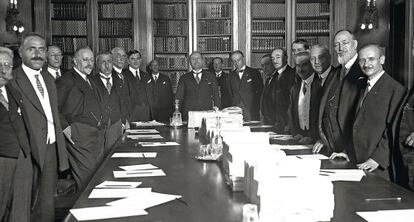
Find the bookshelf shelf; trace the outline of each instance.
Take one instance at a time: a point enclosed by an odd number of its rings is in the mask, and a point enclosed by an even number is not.
[[[108,18],[104,17],[100,17],[99,20],[105,21],[120,20],[122,21],[123,20],[131,21],[133,19],[130,17],[123,18],[119,17],[114,17]]]
[[[181,37],[188,38],[188,36],[186,35],[168,35],[154,34],[154,37]]]
[[[189,19],[185,18],[153,18],[153,20],[158,21],[186,21]]]
[[[62,17],[58,18],[60,17],[55,17],[50,19],[53,21],[84,21],[86,20],[86,16],[85,18],[80,17],[82,18],[78,18]]]
[[[130,35],[99,35],[99,38],[132,38],[132,36]]]
[[[287,19],[284,17],[252,17],[252,21],[259,20],[279,20],[284,21]]]
[[[202,51],[203,54],[226,54],[228,55],[232,52],[230,51]]]
[[[317,19],[324,19],[328,20],[330,19],[330,15],[328,13],[327,15],[323,15],[309,16],[299,16],[298,15],[297,20],[302,20]]]
[[[285,36],[285,30],[281,31],[283,32],[277,33],[252,33],[254,36],[259,37],[271,37],[278,36],[282,37]]]
[[[230,20],[233,18],[229,17],[211,17],[209,18],[203,17],[202,17],[197,20],[211,20],[215,21],[220,20]]]
[[[197,36],[202,37],[231,37],[232,35],[233,34],[222,33],[219,33],[215,34],[200,34]]]

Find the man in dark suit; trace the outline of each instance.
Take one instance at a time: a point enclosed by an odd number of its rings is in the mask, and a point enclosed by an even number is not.
[[[361,48],[359,52],[359,63],[363,72],[368,78],[366,86],[360,96],[355,119],[353,126],[353,138],[354,152],[348,152],[348,156],[351,162],[356,163],[359,168],[376,174],[390,181],[389,169],[391,156],[390,152],[394,145],[395,136],[392,128],[400,106],[404,98],[406,90],[403,86],[392,78],[384,71],[382,66],[385,61],[385,56],[383,50],[378,45],[370,44]]]
[[[151,81],[150,77],[147,73],[140,69],[142,58],[141,53],[137,50],[130,50],[127,54],[129,63],[129,67],[123,72],[126,81],[128,85],[130,98],[130,108],[129,113],[130,117],[130,121],[145,121],[150,120],[150,112],[146,92],[145,85]]]
[[[274,122],[276,132],[281,133],[286,133],[289,131],[288,120],[288,110],[290,94],[290,90],[293,85],[296,81],[296,74],[294,69],[290,67],[287,63],[287,51],[283,48],[276,48],[271,52],[272,60],[273,64],[276,70],[274,81],[272,81],[274,85],[275,95],[275,114],[275,124]]]
[[[94,64],[94,56],[92,50],[88,47],[82,47],[76,50],[74,57],[74,67],[70,70],[62,75],[56,82],[58,94],[60,117],[68,143],[69,159],[71,164],[73,176],[80,191],[88,183],[96,168],[104,157],[104,138],[106,126],[108,122],[107,116],[104,115],[103,103],[103,99],[99,92],[98,88],[90,78]]]
[[[116,47],[111,50],[113,61],[112,77],[114,80],[115,84],[119,86],[120,90],[119,91],[122,99],[123,97],[122,103],[123,109],[126,110],[126,114],[127,114],[125,122],[125,128],[129,128],[130,110],[132,109],[131,104],[130,90],[124,73],[127,62],[127,55],[124,49],[119,47]]]
[[[334,67],[331,66],[331,56],[329,50],[329,49],[326,45],[322,44],[316,44],[318,45],[313,45],[310,50],[311,62],[313,68],[318,76],[320,85],[321,85],[322,89],[326,88],[332,78],[334,70]]]
[[[296,72],[302,80],[300,83],[296,83],[291,89],[289,111],[289,126],[291,134],[294,136],[294,140],[301,144],[310,144],[315,142],[318,138],[318,118],[321,89],[318,76],[315,74],[310,61],[310,54],[306,51],[295,53],[295,64]]]
[[[220,93],[221,107],[223,109],[231,106],[231,99],[229,89],[229,82],[228,84],[229,75],[227,72],[223,71],[223,58],[219,57],[215,57],[212,61],[213,70],[216,76],[216,77],[218,84]]]
[[[57,46],[51,45],[52,46],[48,46],[47,55],[47,70],[50,75],[55,79],[59,78],[62,74],[61,69],[60,70],[62,63],[62,58],[63,58],[61,49]]]
[[[161,122],[169,122],[169,119],[172,115],[174,110],[173,103],[173,93],[172,89],[171,82],[168,76],[163,74],[159,72],[159,64],[157,60],[152,60],[149,65],[149,69],[151,77],[151,82],[148,84],[146,84],[146,90],[148,98],[149,105],[150,107],[151,119]]]
[[[110,151],[110,150],[122,135],[123,127],[123,123],[125,126],[126,116],[126,111],[122,105],[123,98],[121,97],[120,90],[121,90],[120,83],[115,81],[113,77],[112,71],[113,67],[112,56],[109,52],[107,53],[101,53],[97,56],[96,61],[96,66],[98,70],[98,75],[93,76],[92,79],[97,87],[103,99],[102,105],[103,109],[103,119],[108,119],[107,127],[105,131],[104,148],[104,155],[107,155]]]
[[[237,50],[232,52],[230,56],[233,64],[235,68],[229,75],[230,94],[232,98],[232,105],[242,108],[243,112],[243,117],[244,121],[260,120],[260,99],[263,88],[263,82],[259,71],[245,65],[244,55],[241,51]]]
[[[331,154],[331,158],[340,157],[348,159],[348,152],[353,152],[352,135],[353,122],[358,103],[358,99],[363,88],[365,88],[366,78],[362,72],[357,60],[357,41],[352,33],[347,30],[341,30],[335,35],[334,42],[334,47],[338,57],[338,61],[341,65],[336,70],[332,79],[326,87],[322,96],[321,101],[319,117],[319,128],[321,141],[314,144],[313,152],[319,152],[323,147],[327,148],[326,153]]]
[[[184,120],[188,120],[188,111],[194,111],[211,110],[215,106],[220,107],[220,102],[218,86],[215,76],[211,73],[207,71],[202,69],[204,65],[204,60],[200,52],[194,51],[189,58],[192,71],[187,73],[180,77],[178,85],[176,94],[176,98],[180,103],[180,107]]]
[[[276,72],[276,70],[273,65],[272,61],[271,54],[265,54],[261,59],[260,63],[263,71],[265,75],[265,82],[261,98],[260,109],[262,116],[262,120],[263,124],[267,124],[274,125],[276,121],[276,114],[275,116],[276,108],[276,92],[275,88],[276,84],[273,83],[277,80],[274,79]],[[277,74],[276,77],[277,79]]]
[[[46,50],[45,39],[40,35],[36,33],[29,33],[21,39],[20,53],[23,64],[13,72],[15,79],[13,86],[22,94],[22,106],[30,115],[28,121],[30,140],[32,151],[36,165],[34,168],[34,193],[32,198],[33,202],[31,221],[54,221],[54,203],[54,196],[56,189],[57,174],[58,170],[63,171],[69,168],[65,143],[59,118],[56,87],[54,81],[56,80],[46,72],[42,68],[46,60]]]
[[[0,142],[0,198],[0,221],[17,221],[30,222],[31,201],[33,170],[32,159],[27,130],[22,117],[22,108],[21,104],[22,100],[21,95],[16,89],[12,87],[9,83],[13,78],[12,74],[13,60],[13,52],[9,49],[4,47],[0,47]]]

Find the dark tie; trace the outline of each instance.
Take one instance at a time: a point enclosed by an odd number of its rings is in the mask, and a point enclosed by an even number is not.
[[[314,82],[315,80],[317,84],[317,86],[322,87],[323,87],[322,83],[322,79],[319,75],[315,74]]]
[[[370,83],[368,81],[365,89],[362,95],[361,94],[361,98],[358,106],[358,111],[357,111],[358,113],[363,104],[365,99],[366,99],[366,97],[369,92]]]
[[[105,77],[101,77],[104,78],[106,81],[106,88],[108,92],[109,95],[111,92],[112,85],[110,81],[110,78]]]
[[[9,110],[9,107],[8,102],[3,95],[2,90],[1,88],[0,90],[0,101],[6,109],[7,110]]]
[[[88,84],[90,88],[92,88],[91,81],[90,83],[89,77],[90,76],[86,75],[85,80]]]
[[[305,81],[302,89],[303,95],[306,95],[307,90],[306,86],[307,88],[307,84]]]
[[[342,66],[340,73],[340,80],[342,81],[346,75],[347,71],[348,70],[344,67],[346,66]]]
[[[264,85],[268,86],[270,83],[273,77],[274,76],[268,76],[266,80],[266,84]]]
[[[134,72],[136,73],[136,78],[139,80],[141,80],[139,75],[138,71]]]
[[[201,72],[194,72],[195,76],[195,79],[198,85],[200,82],[200,77],[199,76]]]
[[[44,90],[39,79],[39,74],[35,74],[36,82],[37,87],[39,91],[42,96],[43,98],[44,96]]]
[[[124,80],[124,77],[122,73],[117,73],[120,79],[123,80]]]
[[[56,71],[56,79],[60,77],[59,71]]]

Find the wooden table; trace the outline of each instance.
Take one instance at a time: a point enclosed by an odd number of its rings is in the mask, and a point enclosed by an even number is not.
[[[193,129],[161,127],[157,128],[166,141],[177,141],[182,146],[172,147],[165,147],[143,148],[136,144],[136,141],[126,140],[111,152],[133,151],[137,152],[144,151],[158,152],[156,159],[109,158],[105,160],[72,208],[78,208],[96,206],[102,206],[113,199],[91,199],[87,198],[93,188],[98,184],[106,180],[114,180],[112,170],[121,170],[116,166],[149,163],[155,165],[164,170],[167,176],[161,177],[133,178],[118,179],[116,180],[139,181],[143,182],[140,187],[151,187],[154,192],[182,195],[182,201],[177,200],[147,209],[149,215],[106,220],[101,221],[146,221],[209,222],[242,221],[242,207],[247,201],[242,192],[232,192],[225,183],[219,165],[214,162],[202,162],[195,159],[198,148],[198,140]],[[414,193],[413,193],[373,175],[369,174],[359,182],[334,182],[335,202],[334,221],[340,222],[365,221],[354,212],[359,211],[368,211],[384,209],[397,209],[414,208]],[[351,168],[355,167],[345,161],[331,160],[323,160],[321,168]],[[384,197],[402,197],[402,201],[377,201],[367,202],[364,198],[381,198]],[[65,221],[76,221],[73,216],[69,214]],[[289,151],[288,154],[298,154],[299,151]],[[306,153],[310,151],[300,151],[299,153]]]

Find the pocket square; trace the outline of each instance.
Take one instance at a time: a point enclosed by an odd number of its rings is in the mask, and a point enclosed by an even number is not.
[[[19,114],[21,117],[21,110],[19,106],[17,109],[18,116]]]
[[[208,82],[208,85],[211,85],[211,82]]]
[[[167,83],[165,81],[161,84],[165,85]]]
[[[148,83],[146,84],[151,83],[152,79],[149,79],[147,82]]]
[[[247,81],[248,83],[252,81],[252,79],[248,79]]]

